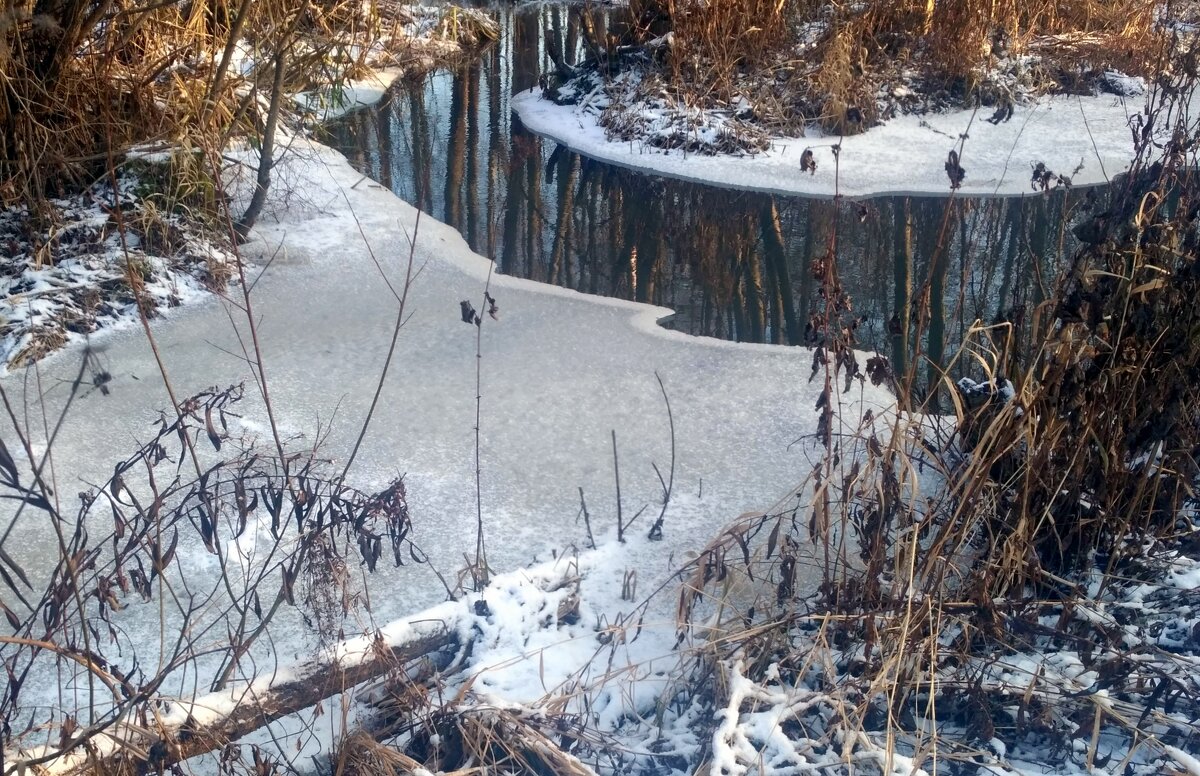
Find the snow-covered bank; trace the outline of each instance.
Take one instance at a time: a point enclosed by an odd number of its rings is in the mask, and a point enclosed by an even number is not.
[[[187,152],[176,134],[169,141],[156,134],[153,140],[113,149],[118,163],[112,182],[106,174],[89,185],[80,185],[96,172],[81,172],[61,194],[61,187],[48,187],[41,202],[0,206],[0,372],[38,359],[72,340],[101,339],[112,329],[136,324],[139,309],[149,317],[172,313],[211,292],[223,293],[231,270],[228,219],[242,213],[220,212],[219,197],[206,201],[206,188],[227,171],[210,170]],[[316,75],[334,79],[321,88],[293,94],[282,121],[293,129],[307,122],[324,122],[379,102],[395,80],[460,61],[500,35],[490,16],[478,10],[421,5],[390,8],[386,34],[371,34],[362,29],[341,32],[342,44]],[[266,55],[244,40],[231,48],[230,80],[252,78]],[[254,155],[241,154],[242,169],[257,169],[258,159]],[[213,142],[227,143],[230,136],[247,140],[240,129]],[[318,45],[305,39],[300,48]]]
[[[161,207],[162,197],[145,193],[154,189],[153,176],[126,169],[120,173],[116,195],[106,179],[73,196],[48,200],[40,219],[23,207],[0,209],[0,243],[5,249],[0,259],[0,372],[35,361],[70,341],[83,341],[107,331],[137,323],[139,308],[148,318],[172,314],[178,307],[204,298],[211,292],[223,293],[233,265],[227,240],[206,224]],[[121,210],[120,227],[113,215],[119,203]],[[105,391],[102,379],[94,387]]]
[[[536,89],[513,96],[512,105],[525,127],[591,157],[656,174],[713,185],[790,195],[829,196],[937,195],[951,191],[946,169],[947,155],[963,142],[960,163],[967,172],[959,192],[966,195],[1005,196],[1030,194],[1032,169],[1039,163],[1079,185],[1103,183],[1127,169],[1134,155],[1128,118],[1141,110],[1143,98],[1063,96],[1043,99],[1032,104],[1015,106],[1013,118],[996,124],[989,123],[990,110],[900,116],[862,134],[848,137],[815,136],[776,139],[769,151],[751,156],[709,156],[609,140],[587,105],[561,106],[542,98]],[[801,156],[810,149],[817,166],[814,174],[801,171]]]

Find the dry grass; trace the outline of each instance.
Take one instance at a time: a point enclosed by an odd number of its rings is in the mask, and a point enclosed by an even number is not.
[[[504,773],[551,774],[558,776],[593,776],[595,772],[572,752],[595,753],[602,743],[578,716],[562,711],[569,698],[558,697],[536,708],[498,708],[476,697],[471,690],[471,679],[459,688],[442,684],[432,670],[419,666],[385,682],[382,697],[374,697],[371,704],[379,715],[370,729],[349,735],[333,758],[335,772],[348,774],[373,773],[382,761],[410,770],[419,766],[438,773],[469,774]]]
[[[142,12],[134,3],[117,3],[106,13],[87,14],[95,9],[83,2],[65,3],[59,15],[35,14],[32,4],[7,0],[0,63],[5,73],[5,99],[0,102],[0,124],[8,127],[0,143],[4,162],[2,199],[34,201],[44,193],[61,193],[94,180],[119,150],[139,141],[185,142],[213,126],[230,127],[239,108],[232,90],[235,78],[210,101],[206,99],[214,80],[214,62],[225,44],[213,17],[220,9],[205,2],[192,5],[190,14],[172,3]]]
[[[991,79],[988,72],[1005,62],[1017,62],[1032,52],[1038,58],[1022,77],[1021,89],[1033,90],[1072,87],[1112,67],[1135,75],[1152,72],[1162,46],[1155,43],[1155,0],[1128,0],[1112,3],[1095,0],[938,0],[882,0],[870,3],[834,4],[812,0],[715,0],[702,4],[686,0],[638,0],[631,5],[635,26],[644,41],[670,30],[674,35],[662,65],[666,80],[682,102],[694,106],[725,102],[740,94],[751,99],[761,122],[798,129],[803,121],[819,120],[826,128],[852,133],[872,124],[878,115],[877,95],[914,78],[943,104],[995,103],[1013,99],[1011,85]]]
[[[101,3],[67,0],[48,9],[29,0],[4,0],[0,13],[0,90],[0,203],[38,203],[45,195],[61,195],[92,184],[131,146],[147,143],[195,151],[202,162],[215,161],[232,136],[260,136],[278,53],[287,54],[282,81],[287,92],[337,82],[362,71],[374,43],[403,50],[408,43],[404,26],[414,21],[409,8],[400,3],[364,4],[341,0],[290,3],[279,0],[260,0],[235,7],[217,0],[181,4],[112,0]],[[434,37],[459,46],[480,44],[495,36],[494,24],[478,12],[449,9]]]

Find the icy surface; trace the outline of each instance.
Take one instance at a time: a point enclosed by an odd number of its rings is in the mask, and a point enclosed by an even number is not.
[[[1128,118],[1142,109],[1144,97],[1107,94],[1093,97],[1069,96],[1046,98],[1032,104],[1016,106],[1012,119],[998,124],[989,123],[990,110],[902,116],[852,137],[814,136],[774,140],[770,151],[750,156],[706,156],[608,140],[591,111],[574,106],[560,106],[541,98],[536,89],[513,96],[512,106],[528,129],[556,140],[578,152],[608,162],[681,179],[722,186],[784,194],[820,196],[879,196],[897,194],[947,194],[950,189],[945,167],[949,151],[961,148],[961,164],[967,173],[960,192],[973,195],[1016,195],[1029,193],[1031,168],[1040,162],[1055,173],[1069,176],[1074,185],[1104,183],[1127,168],[1134,156]],[[811,148],[817,167],[815,174],[801,173],[801,154]],[[835,160],[833,148],[840,144],[840,153]]]
[[[661,543],[639,542],[608,572],[618,593],[625,568],[635,568],[646,592],[679,564],[683,550],[698,547],[737,514],[770,505],[811,467],[817,385],[806,383],[812,356],[806,349],[726,343],[663,330],[655,323],[667,310],[496,276],[490,286],[499,307],[498,321],[486,317],[482,332],[482,498],[490,564],[497,572],[523,566],[559,547],[582,546],[587,535],[577,517],[582,486],[598,540],[612,535],[615,519],[612,432],[617,433],[624,517],[649,507],[630,532],[643,537],[659,508],[661,489],[651,463],[667,471],[672,443],[656,371],[669,393],[676,431],[675,487]],[[350,480],[369,491],[405,473],[416,542],[451,579],[476,541],[474,460],[476,328],[460,321],[460,300],[471,299],[480,308],[489,262],[471,253],[457,232],[417,213],[387,190],[352,170],[342,155],[293,138],[292,153],[276,169],[275,197],[245,252],[257,262],[252,298],[270,392],[282,433],[300,447],[321,441],[321,454],[344,462],[375,390],[390,340],[397,304],[371,254],[394,287],[401,286],[409,240],[416,231],[416,277],[392,369]],[[111,475],[113,464],[153,432],[151,424],[170,403],[146,335],[130,328],[92,342],[91,358],[111,374],[107,393],[83,391],[68,402],[85,353],[75,345],[27,370],[12,372],[2,383],[15,407],[40,418],[39,394],[51,420],[70,404],[57,436],[53,463],[68,514],[73,494]],[[251,342],[244,315],[232,302],[213,297],[154,325],[155,343],[177,397],[191,395],[209,386],[246,382],[240,427],[269,439],[265,413],[242,349]],[[441,601],[445,592],[427,565],[383,568],[363,577],[371,592],[372,612],[360,625],[385,622]],[[46,522],[22,518],[5,546],[29,569],[48,569],[55,545]],[[292,610],[284,609],[269,659],[279,666],[309,657],[312,644]],[[133,596],[121,620],[130,643],[159,644],[158,603],[139,604]],[[179,553],[189,574],[215,576],[216,569],[196,539]],[[869,404],[889,404],[887,394],[866,384]],[[44,449],[45,438],[34,430],[33,448]]]

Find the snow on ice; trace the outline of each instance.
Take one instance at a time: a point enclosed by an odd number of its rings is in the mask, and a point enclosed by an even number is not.
[[[542,610],[556,602],[525,599],[517,588],[493,604],[493,621],[481,623],[488,646],[475,660],[476,689],[512,703],[536,698],[582,671],[597,648],[594,628],[636,605],[622,599],[625,571],[637,569],[640,591],[651,591],[679,567],[686,550],[696,549],[737,514],[771,504],[807,470],[815,441],[796,443],[815,427],[817,387],[806,383],[811,357],[805,349],[729,343],[667,331],[656,325],[668,310],[493,275],[490,290],[502,313],[482,329],[482,505],[490,565],[501,572],[583,547],[587,537],[578,517],[582,487],[598,540],[611,542],[615,517],[611,433],[616,431],[625,517],[661,500],[662,489],[651,464],[669,465],[671,440],[656,373],[669,393],[676,431],[675,494],[666,513],[663,543],[644,540],[650,517],[630,529],[630,543],[599,550],[604,561],[587,561],[595,593],[577,626],[536,634]],[[249,279],[265,372],[282,434],[297,446],[320,443],[322,454],[344,462],[377,385],[398,307],[389,286],[400,287],[413,236],[416,274],[393,368],[351,478],[367,490],[405,474],[417,543],[437,568],[452,576],[475,541],[474,460],[476,329],[458,320],[461,299],[482,299],[490,262],[472,253],[457,232],[425,216],[350,168],[342,155],[294,137],[277,169],[274,199],[243,251],[257,266]],[[72,346],[38,364],[42,386],[17,371],[2,380],[17,407],[44,402],[49,418],[66,411],[55,442],[55,471],[66,494],[103,480],[170,402],[151,348],[141,331],[120,330],[93,344],[89,352]],[[253,373],[240,353],[248,337],[243,316],[230,300],[213,297],[155,323],[154,342],[177,397],[244,380],[248,397],[239,407],[244,432],[268,428]],[[655,659],[670,655],[675,633],[671,605],[651,617],[635,646],[617,645],[633,671],[635,692],[611,692],[597,701],[605,719],[646,711],[659,681]],[[364,632],[439,602],[445,591],[425,564],[363,573],[373,608],[359,623]],[[256,659],[269,668],[305,660],[316,646],[297,615],[285,606],[270,646],[261,641]],[[55,547],[45,522],[18,521],[7,547],[22,547],[25,568],[44,568]],[[132,602],[121,617],[125,644],[156,645],[160,637],[158,605]],[[71,385],[84,357],[98,361],[111,376],[107,392],[72,396]],[[199,585],[216,586],[215,570],[196,539],[196,552],[179,554]],[[868,383],[846,416],[855,425],[866,405],[881,413],[892,398]],[[214,666],[203,664],[171,685],[182,697],[205,690]]]
[[[1069,177],[1073,185],[1102,184],[1127,169],[1134,155],[1129,118],[1140,111],[1144,100],[1131,83],[1121,82],[1134,96],[1113,95],[1048,97],[1016,107],[1012,119],[995,125],[986,121],[986,111],[965,110],[896,117],[857,136],[825,136],[814,130],[808,137],[774,139],[768,152],[744,156],[692,154],[608,139],[586,106],[557,105],[532,90],[513,96],[512,105],[527,128],[595,159],[676,178],[727,187],[791,195],[864,197],[868,196],[949,194],[945,165],[950,151],[959,151],[966,176],[959,192],[966,195],[1004,196],[1030,193],[1030,171],[1040,162],[1055,173]],[[801,155],[810,149],[818,166],[814,174],[801,173]]]

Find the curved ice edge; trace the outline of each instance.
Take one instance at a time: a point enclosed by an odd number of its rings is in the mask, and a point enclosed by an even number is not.
[[[676,311],[666,307],[593,294],[522,278],[501,274],[493,267],[492,280],[507,287],[573,299],[582,299],[598,304],[631,310],[630,321],[634,329],[651,335],[723,348],[728,347],[778,353],[797,346],[762,343],[736,342],[703,335],[695,335],[667,328],[663,325],[675,317]],[[421,221],[423,225],[430,222],[449,239],[457,241],[460,249],[449,251],[442,257],[461,270],[482,280],[487,278],[490,260],[474,252],[459,232],[430,214],[422,212]],[[377,103],[394,84],[401,71],[392,69],[372,72],[353,84],[359,88],[346,90],[356,103],[335,115],[327,116],[328,121],[355,111],[366,109]],[[414,216],[417,209],[369,176],[362,175],[386,191],[402,209],[408,209]],[[349,160],[335,148],[310,140],[320,150],[331,154],[352,170]]]
[[[491,284],[506,288],[629,311],[628,320],[634,330],[656,337],[717,348],[735,348],[749,352],[754,351],[782,355],[803,347],[804,352],[810,352],[810,348],[801,346],[731,341],[705,335],[696,335],[664,327],[676,314],[675,310],[663,306],[594,294],[524,278],[501,274],[493,266],[491,274]],[[423,231],[436,224],[436,228],[449,243],[452,239],[457,244],[437,258],[466,274],[483,282],[487,279],[491,260],[471,250],[466,241],[458,231],[422,211],[421,220]],[[415,213],[415,207],[396,196],[397,204]]]
[[[545,100],[533,89],[513,95],[509,104],[528,130],[586,156],[636,172],[721,188],[805,198],[829,199],[835,196],[831,175],[816,178],[822,185],[805,187],[796,184],[815,180],[798,172],[800,146],[824,148],[840,140],[835,137],[774,139],[770,151],[751,157],[691,154],[608,140],[592,119],[579,113],[574,106],[561,106]],[[1133,159],[1132,141],[1125,121],[1131,112],[1124,98],[1106,95],[1093,97],[1065,96],[1045,98],[1022,110],[1008,123],[1018,128],[1017,138],[1002,166],[983,167],[989,186],[972,185],[972,169],[977,163],[978,143],[965,145],[964,164],[968,172],[967,182],[953,194],[962,197],[1004,198],[1041,195],[1031,189],[1026,165],[1060,154],[1052,169],[1067,170],[1082,161],[1085,169],[1071,178],[1075,187],[1105,185],[1128,169]],[[850,200],[890,196],[945,197],[952,195],[943,171],[947,151],[959,143],[956,137],[921,123],[949,123],[958,119],[964,127],[984,125],[984,117],[967,110],[950,113],[900,117],[875,128],[896,130],[898,122],[919,123],[913,128],[945,135],[935,153],[929,153],[933,143],[905,142],[903,147],[891,146],[889,152],[903,154],[901,161],[908,169],[918,169],[936,180],[936,184],[861,186],[843,180],[839,195]],[[1035,130],[1056,107],[1065,108],[1042,127],[1045,153],[1015,155],[1015,148],[1031,122]],[[791,185],[746,181],[718,168],[731,163],[753,164],[758,178],[770,175],[780,182],[787,176]],[[1062,139],[1073,136],[1087,146],[1083,155],[1071,154],[1072,162],[1061,156]],[[860,146],[872,132],[840,139]],[[1096,114],[1089,119],[1084,113],[1084,99]],[[790,149],[795,152],[791,158],[783,159]],[[905,170],[899,176],[910,179]]]

